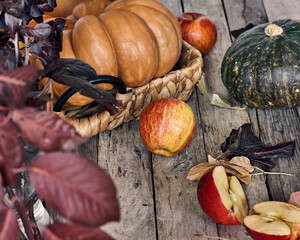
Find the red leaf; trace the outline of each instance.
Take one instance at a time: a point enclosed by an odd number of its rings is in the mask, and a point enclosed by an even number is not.
[[[10,209],[2,209],[0,212],[0,240],[15,240],[17,239],[18,231],[17,217],[14,212]]]
[[[108,235],[104,232],[98,228],[89,228],[74,224],[60,223],[57,222],[45,228],[42,236],[44,240],[63,240],[67,239],[78,240],[113,240],[113,238]]]
[[[24,138],[29,142],[34,144],[41,150],[46,152],[50,151],[65,150],[70,151],[76,148],[80,144],[86,141],[88,139],[82,137],[78,134],[73,126],[69,124],[57,115],[51,112],[45,111],[40,111],[30,107],[27,107],[22,109],[16,109],[12,111],[12,117],[13,121],[17,124]]]
[[[112,180],[101,168],[93,162],[85,157],[70,153],[57,153],[44,154],[36,159],[32,166],[29,167],[30,173],[30,179],[33,186],[40,197],[45,200],[47,204],[67,219],[80,224],[93,227],[101,225],[109,221],[119,220],[119,204],[116,195],[116,189]]]
[[[18,132],[15,125],[9,121],[0,127],[0,171],[3,177],[3,184],[6,186],[14,184],[20,174],[12,172],[13,168],[18,168],[22,166],[23,162],[23,148],[21,143],[18,138]]]
[[[11,99],[10,93],[13,97],[13,103],[8,100],[6,101],[6,105],[12,107],[21,107],[25,104],[26,95],[38,73],[38,67],[35,65],[27,65],[25,66],[19,67],[15,69],[3,72],[0,76],[0,83],[5,85],[5,86],[9,87],[10,91],[9,93],[7,92],[2,91],[0,97],[1,101],[5,101],[5,99]]]

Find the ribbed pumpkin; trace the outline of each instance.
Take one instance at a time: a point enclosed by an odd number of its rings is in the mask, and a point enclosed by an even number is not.
[[[47,15],[54,17],[63,17],[65,18],[73,14],[79,18],[85,14],[87,13],[92,14],[99,14],[105,7],[109,2],[109,0],[56,0],[57,5],[52,12],[47,12]]]
[[[257,26],[245,32],[238,37],[229,48],[224,56],[221,68],[222,80],[229,91],[237,100],[251,107],[264,108],[295,107],[300,106],[300,26],[299,22],[288,19],[283,20],[277,20],[271,23],[263,24]]]
[[[75,7],[72,15],[67,17],[68,23],[64,30],[63,45],[63,50],[60,54],[61,58],[77,58],[91,65],[99,75],[110,75],[119,77],[123,80],[127,87],[136,87],[144,85],[154,78],[161,77],[167,73],[173,68],[180,56],[182,44],[182,37],[180,25],[175,15],[171,12],[161,2],[154,0],[117,0],[109,4],[99,15],[95,13],[94,9],[100,9],[107,1],[86,0],[80,3],[81,8]],[[68,100],[68,104],[78,106],[85,105],[93,100],[77,93]],[[68,87],[57,83],[53,83],[53,90],[55,97],[59,97]],[[110,87],[101,85],[106,89]],[[102,5],[99,7],[96,6],[98,4]]]

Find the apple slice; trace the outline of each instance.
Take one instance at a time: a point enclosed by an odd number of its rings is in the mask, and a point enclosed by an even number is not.
[[[197,191],[198,202],[203,210],[211,219],[217,223],[225,225],[237,225],[243,223],[243,219],[248,213],[248,206],[245,194],[243,189],[238,179],[234,176],[230,176],[228,177],[223,166],[217,166],[211,170],[206,173],[200,180],[198,184]]]
[[[245,217],[244,221],[244,225],[247,231],[251,237],[255,240],[297,240],[300,235],[300,208],[290,204],[284,202],[274,201],[265,201],[267,202],[262,202],[255,205],[252,210],[254,214],[249,216]]]

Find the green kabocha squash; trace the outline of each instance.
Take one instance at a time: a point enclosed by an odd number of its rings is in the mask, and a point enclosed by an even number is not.
[[[222,80],[231,95],[241,102],[251,107],[264,108],[296,107],[300,106],[300,22],[288,19],[283,20],[277,20],[271,23],[263,24],[257,26],[241,34],[233,43],[226,52],[222,62],[221,70]]]

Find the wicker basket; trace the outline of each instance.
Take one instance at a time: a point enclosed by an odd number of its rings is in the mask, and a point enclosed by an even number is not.
[[[144,107],[152,101],[163,98],[176,98],[184,101],[188,100],[198,80],[202,77],[203,73],[202,69],[203,61],[201,53],[189,44],[183,41],[182,52],[179,60],[174,69],[163,77],[154,79],[147,84],[140,87],[134,88],[129,92],[125,94],[116,94],[116,98],[122,101],[122,106],[118,108],[119,112],[115,115],[111,115],[106,111],[100,111],[96,108],[87,106],[79,110],[66,110],[56,113],[74,126],[78,133],[83,136],[92,136],[104,131],[113,129],[125,122],[138,119]],[[87,116],[82,117],[80,114],[85,112],[89,112]]]

